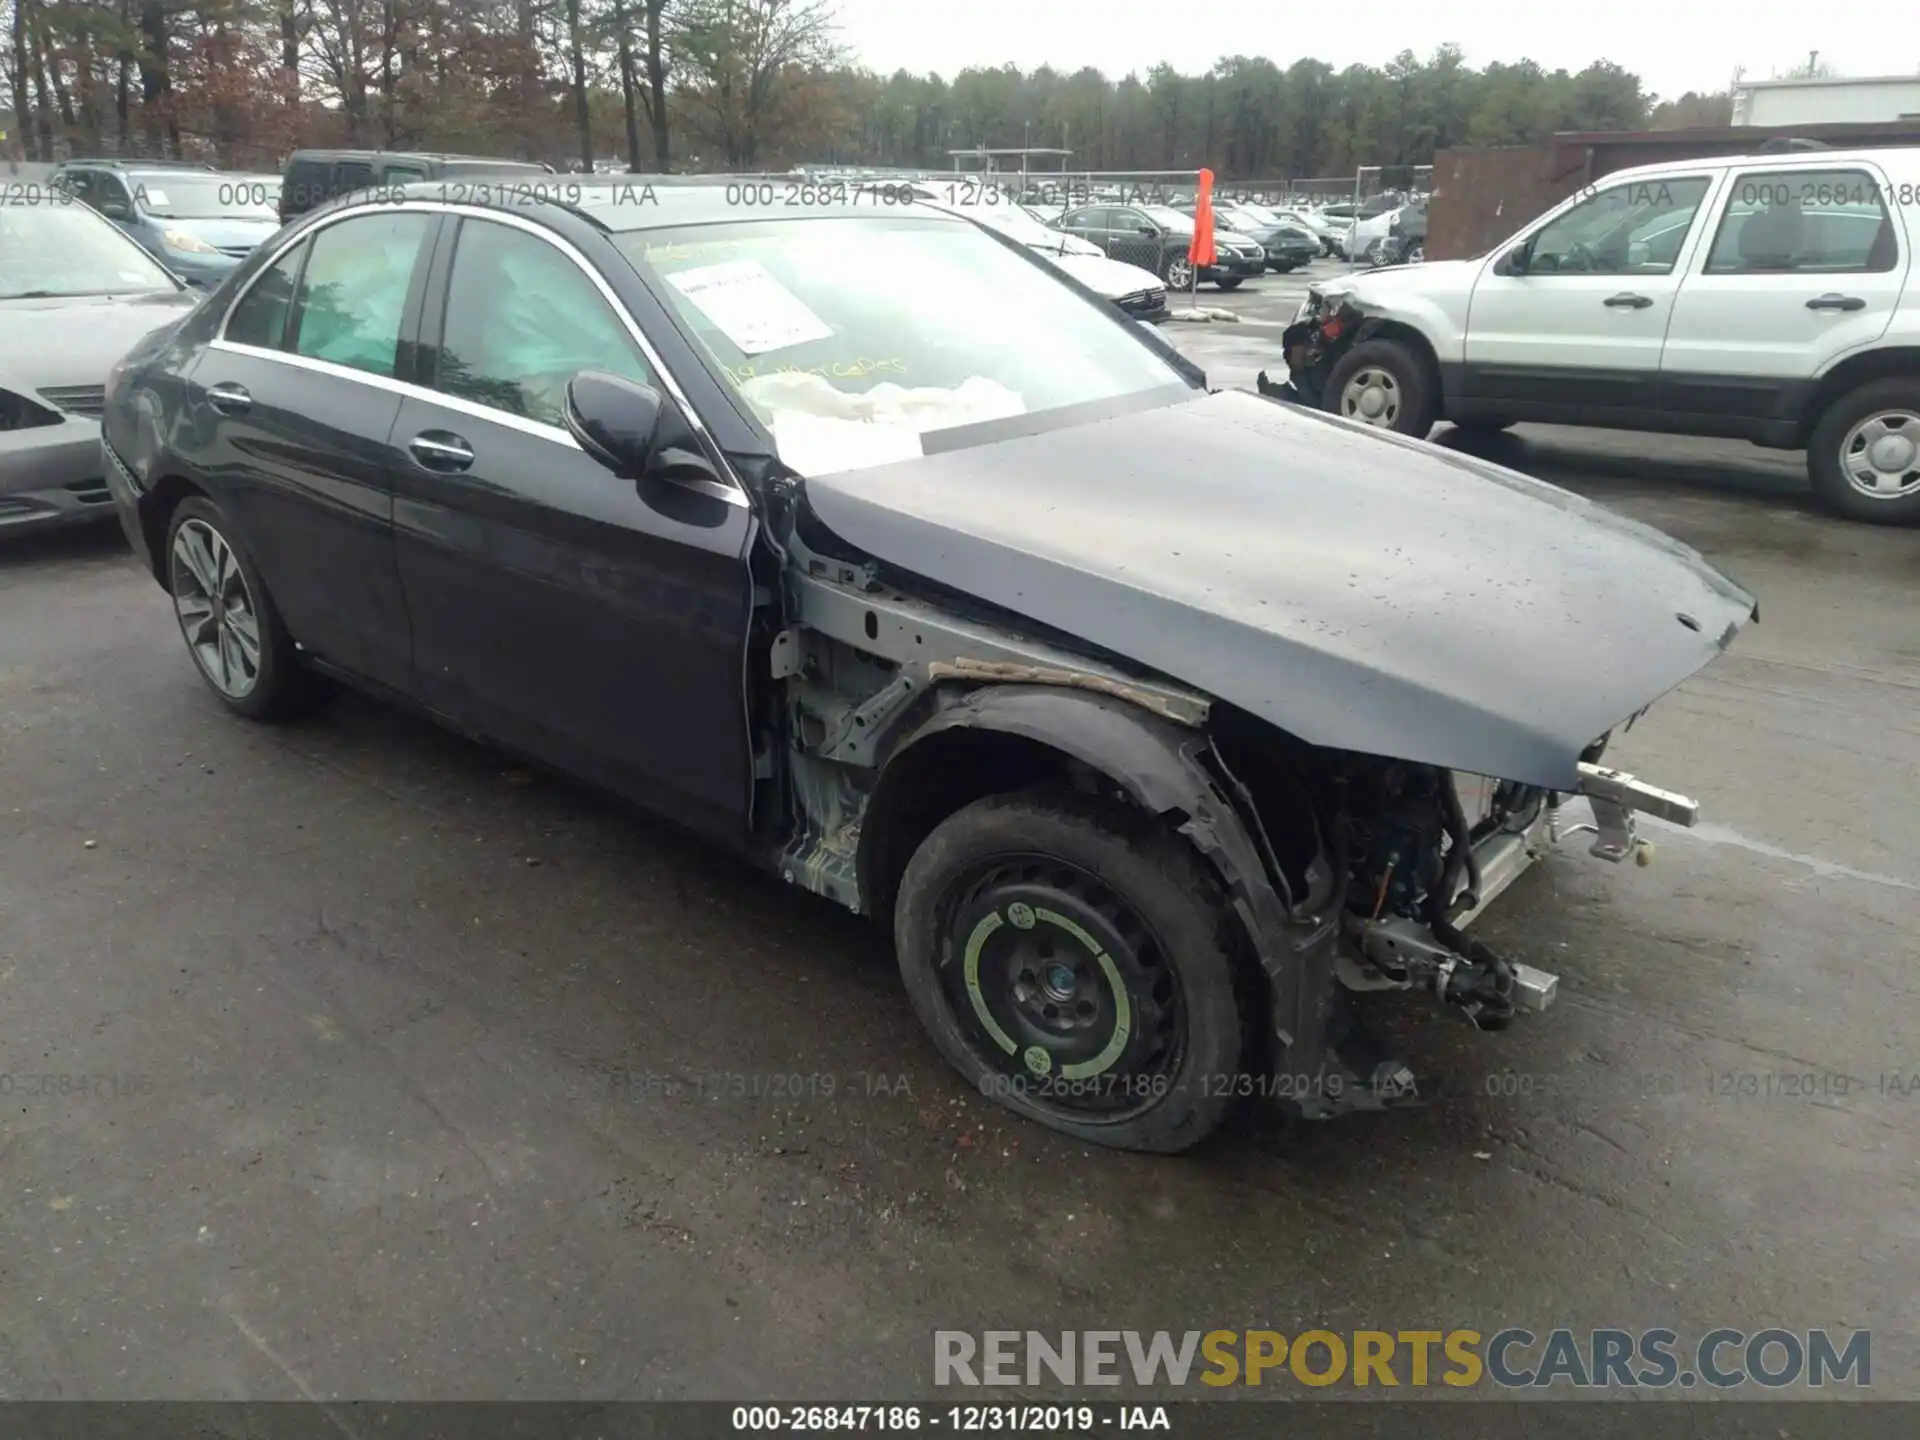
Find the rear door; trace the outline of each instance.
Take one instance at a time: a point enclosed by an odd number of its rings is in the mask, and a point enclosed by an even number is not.
[[[729,487],[711,495],[662,480],[622,481],[582,452],[562,423],[565,385],[581,369],[609,371],[663,391],[661,377],[606,287],[586,262],[533,224],[468,216],[436,262],[419,383],[399,413],[396,525],[399,562],[415,638],[420,689],[430,704],[463,724],[733,843],[744,837],[753,780],[743,681],[752,592],[746,564],[754,523],[743,494]]]
[[[1767,423],[1796,420],[1814,378],[1883,337],[1900,302],[1911,262],[1911,247],[1894,211],[1885,174],[1872,163],[1785,166],[1751,163],[1733,171],[1714,218],[1710,242],[1699,246],[1678,293],[1661,358],[1662,404],[1694,428],[1744,433]]]
[[[1069,212],[1059,220],[1059,227],[1063,232],[1086,240],[1100,247],[1103,253],[1107,251],[1108,241],[1108,231],[1107,217],[1110,212],[1105,207],[1087,206]]]
[[[381,208],[324,224],[255,278],[193,369],[189,384],[192,423],[208,436],[205,476],[219,503],[233,515],[293,636],[311,653],[381,684],[404,690],[411,679],[411,647],[393,545],[390,436],[401,402],[396,377],[403,346],[417,324],[430,240],[441,222],[435,214]]]
[[[1158,273],[1161,269],[1165,242],[1161,228],[1142,210],[1132,207],[1113,207],[1102,212],[1106,221],[1104,249],[1111,258]]]
[[[1511,247],[1487,258],[1471,296],[1458,401],[1472,410],[1513,419],[1571,423],[1653,424],[1658,410],[1662,350],[1685,263],[1697,245],[1717,176],[1706,172],[1601,182],[1593,192],[1561,211],[1527,237],[1528,265],[1518,272],[1508,262]]]

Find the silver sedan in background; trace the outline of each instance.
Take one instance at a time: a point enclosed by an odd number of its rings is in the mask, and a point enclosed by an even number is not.
[[[105,480],[98,422],[109,370],[141,337],[192,312],[198,296],[113,225],[63,191],[26,186],[0,194],[0,535],[114,516]]]

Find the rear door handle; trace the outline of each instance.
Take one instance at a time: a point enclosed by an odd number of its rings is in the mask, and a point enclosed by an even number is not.
[[[1654,302],[1650,298],[1643,295],[1623,292],[1605,299],[1603,303],[1606,307],[1615,308],[1642,309],[1651,307]]]
[[[222,383],[211,386],[207,391],[208,403],[223,414],[242,414],[251,408],[251,394],[242,386],[232,383]]]
[[[1865,308],[1866,304],[1865,300],[1858,297],[1844,296],[1834,293],[1829,293],[1806,302],[1806,308],[1812,310],[1857,311]]]
[[[417,463],[426,469],[441,473],[458,472],[468,469],[475,459],[474,451],[462,437],[445,431],[427,431],[415,437],[410,443],[409,448]]]

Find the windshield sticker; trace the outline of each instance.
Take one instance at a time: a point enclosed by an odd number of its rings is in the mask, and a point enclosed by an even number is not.
[[[170,202],[165,192],[161,190],[148,187],[141,187],[140,199],[148,208],[163,209],[169,207]]]
[[[833,337],[834,331],[755,260],[738,260],[674,273],[667,278],[745,355],[758,355]]]

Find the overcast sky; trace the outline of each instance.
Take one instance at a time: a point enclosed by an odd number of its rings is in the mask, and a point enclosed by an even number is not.
[[[843,39],[869,69],[953,75],[963,68],[1013,63],[1027,71],[1048,63],[1067,72],[1090,64],[1114,78],[1166,61],[1185,74],[1205,72],[1221,55],[1262,55],[1284,67],[1301,58],[1321,59],[1338,68],[1355,63],[1382,65],[1406,47],[1424,56],[1445,42],[1458,43],[1472,66],[1530,58],[1548,69],[1578,70],[1594,59],[1609,59],[1641,76],[1645,87],[1663,97],[1726,87],[1738,66],[1753,80],[1798,65],[1814,48],[1844,76],[1920,73],[1920,29],[1911,0],[1829,0],[1819,5],[1702,5],[1663,0],[1620,0],[1522,5],[1431,0],[1353,0],[1344,19],[1338,0],[1178,0],[959,0],[839,0]]]

